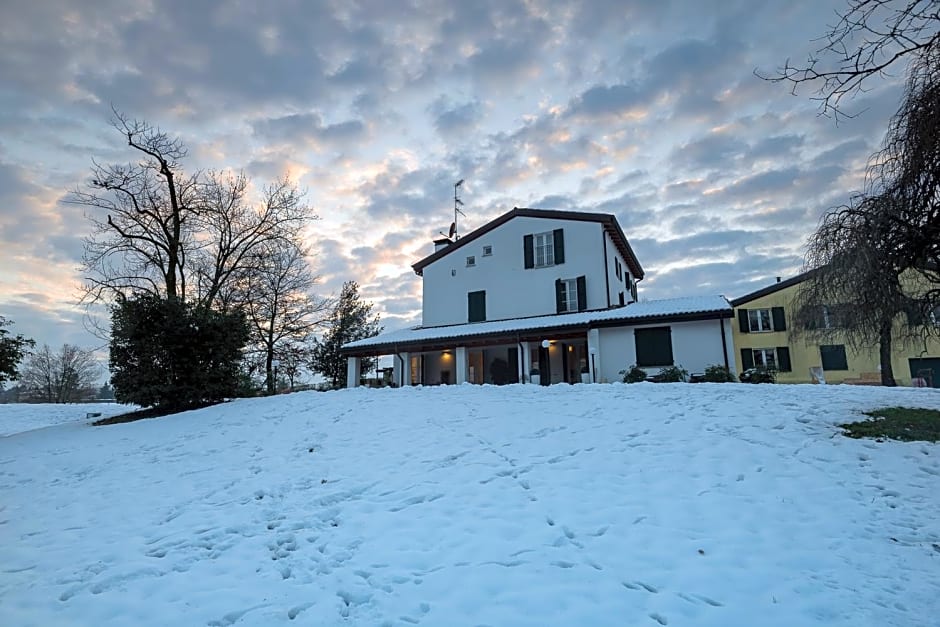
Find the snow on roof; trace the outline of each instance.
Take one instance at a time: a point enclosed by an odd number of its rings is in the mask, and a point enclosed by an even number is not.
[[[730,316],[733,310],[729,302],[723,296],[713,295],[654,300],[630,304],[624,307],[594,311],[501,320],[433,327],[415,327],[391,332],[345,344],[342,348],[348,349],[464,337],[499,334],[503,333],[570,326],[583,326],[601,322],[642,320],[652,318],[668,318],[693,314],[716,313],[726,312]]]

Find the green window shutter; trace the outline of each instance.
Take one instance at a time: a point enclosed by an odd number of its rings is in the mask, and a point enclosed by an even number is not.
[[[782,372],[791,372],[791,365],[789,349],[788,347],[776,347],[777,359],[777,369]]]
[[[553,232],[554,261],[555,265],[563,264],[565,260],[564,242],[563,229],[555,229]]]
[[[578,311],[583,311],[587,309],[586,296],[586,276],[581,276],[577,278],[577,289]]]
[[[907,318],[908,326],[921,326],[926,323],[926,319],[917,303],[911,302],[906,305],[904,309]]]
[[[534,268],[534,246],[533,235],[525,235],[523,239],[524,241],[524,268],[527,269]]]
[[[823,369],[827,371],[848,370],[847,359],[844,345],[820,345],[820,353]]]
[[[652,367],[673,365],[673,357],[670,327],[656,327],[658,328],[638,329],[634,330],[636,350],[636,362],[639,367],[648,366]]]
[[[556,306],[556,313],[563,313],[565,310],[565,285],[560,279],[556,279],[555,284]]]
[[[773,331],[782,331],[786,330],[785,313],[783,307],[772,307]]]
[[[486,291],[468,292],[468,322],[480,322],[486,320],[486,305],[485,301]]]
[[[741,349],[742,369],[746,370],[750,369],[754,367],[753,352],[751,349]]]
[[[739,309],[738,312],[739,328],[741,333],[749,333],[748,309]]]

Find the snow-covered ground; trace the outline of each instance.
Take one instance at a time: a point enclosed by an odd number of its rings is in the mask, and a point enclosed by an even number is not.
[[[90,423],[105,417],[130,412],[138,407],[112,403],[83,403],[81,404],[0,404],[0,437],[31,430],[38,429],[70,422],[84,421]],[[98,416],[89,416],[89,414],[101,414]]]
[[[940,407],[937,391],[856,387],[716,384],[448,387],[301,393],[270,399],[251,399],[161,419],[96,428],[81,421],[0,438],[0,622],[4,625],[580,625],[669,626],[937,625],[940,607],[940,446],[921,443],[858,441],[836,435],[835,423],[857,418],[859,411],[885,405]]]

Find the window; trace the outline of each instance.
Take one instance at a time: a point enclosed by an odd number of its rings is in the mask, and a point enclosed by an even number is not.
[[[556,280],[556,312],[559,313],[582,311],[586,309],[586,278],[582,276],[575,279],[570,279],[564,280],[560,279]]]
[[[576,280],[572,279],[562,281],[561,285],[562,311],[568,312],[577,311],[577,304],[578,306]]]
[[[492,246],[488,245],[487,246],[483,246],[483,256],[491,256],[492,254]]]
[[[844,326],[844,317],[845,305],[821,305],[815,312],[815,313],[808,322],[809,327],[815,329],[836,329]]]
[[[480,322],[486,320],[486,291],[468,292],[468,322]]]
[[[535,267],[541,267],[554,265],[554,243],[551,233],[543,233],[534,235]]]
[[[844,345],[820,345],[820,352],[823,371],[848,370],[847,359]]]
[[[909,325],[914,326],[929,325],[940,326],[940,305],[934,308],[925,314],[919,303],[913,303],[907,308],[906,312]]]
[[[671,340],[671,327],[656,327],[658,328],[635,329],[636,361],[638,367],[650,366],[652,367],[673,365],[673,356]]]
[[[473,256],[468,256],[466,259],[466,265],[467,267],[471,267],[475,266],[475,257]]]
[[[630,290],[633,302],[636,302],[638,299],[637,286],[635,281],[631,281],[630,286]]]
[[[621,266],[619,260],[615,256],[614,261],[615,274],[618,280],[622,279],[622,273]]]
[[[625,306],[625,299],[624,292],[620,291],[618,294],[619,301],[619,305],[623,306],[624,304]]]
[[[768,309],[753,309],[748,311],[749,328],[750,332],[772,331],[771,316],[771,311]]]
[[[563,264],[565,260],[564,253],[564,235],[562,229],[555,229],[554,231],[524,236],[523,240],[524,246],[524,265],[525,269],[544,267]]]
[[[753,349],[753,358],[755,367],[761,367],[769,369],[777,369],[776,349],[770,348],[768,349]]]
[[[741,349],[742,365],[743,370],[746,370],[757,367],[771,369],[783,372],[791,372],[791,363],[788,347],[777,347],[775,348],[747,348]]]
[[[785,314],[783,307],[773,307],[771,308],[749,309],[738,309],[740,332],[745,333],[778,331],[786,331]]]

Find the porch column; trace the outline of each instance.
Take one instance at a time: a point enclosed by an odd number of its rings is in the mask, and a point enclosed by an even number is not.
[[[359,386],[361,371],[361,363],[359,357],[348,357],[347,362],[347,388],[354,388]]]
[[[531,369],[531,352],[528,340],[521,343],[521,353],[519,361],[520,373],[519,381],[523,383],[529,383],[529,373]]]
[[[601,364],[602,354],[600,348],[599,329],[590,329],[587,334],[587,340],[589,367],[591,376],[591,381],[599,383],[605,382],[601,374],[602,369]]]
[[[412,378],[411,373],[411,369],[410,352],[404,352],[399,354],[401,361],[401,369],[402,377],[400,381],[401,386],[410,386]]]
[[[456,371],[456,376],[455,383],[460,384],[468,382],[468,356],[466,347],[462,346],[458,346],[455,351]]]

